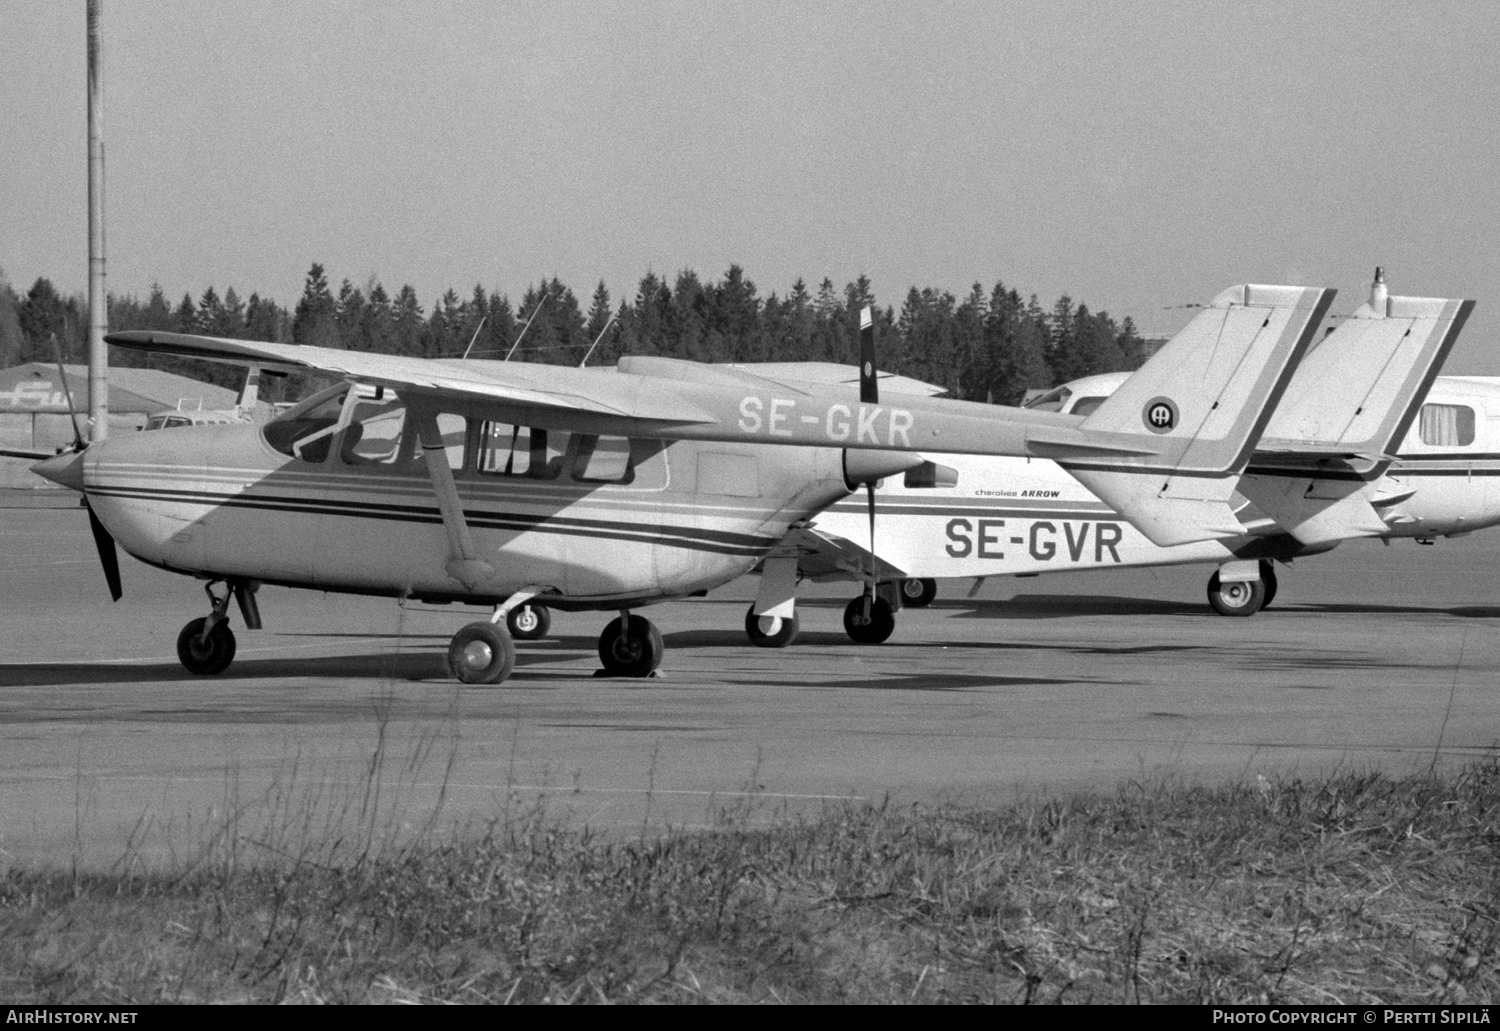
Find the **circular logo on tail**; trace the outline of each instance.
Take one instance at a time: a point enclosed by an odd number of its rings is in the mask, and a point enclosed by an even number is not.
[[[1147,428],[1156,433],[1166,433],[1172,430],[1178,423],[1178,410],[1176,406],[1170,399],[1163,397],[1157,397],[1148,402],[1143,410],[1143,420]]]

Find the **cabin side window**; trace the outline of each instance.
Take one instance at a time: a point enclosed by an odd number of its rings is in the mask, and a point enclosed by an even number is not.
[[[391,392],[383,392],[381,399],[363,398],[355,403],[350,422],[344,431],[340,446],[340,459],[347,465],[395,465],[400,457],[406,413],[401,402]]]
[[[573,468],[573,479],[582,482],[628,484],[633,478],[630,441],[625,437],[586,435],[581,437]]]
[[[1471,445],[1475,438],[1475,413],[1473,408],[1463,405],[1433,404],[1424,404],[1420,412],[1419,432],[1422,443],[1430,446],[1449,447],[1461,447]]]
[[[1070,414],[1081,416],[1089,416],[1100,407],[1107,398],[1102,396],[1093,396],[1079,399],[1071,408]]]
[[[332,440],[337,428],[348,388],[340,385],[305,400],[268,422],[262,432],[266,441],[277,452],[309,462],[320,463],[327,458]]]
[[[550,480],[560,477],[569,440],[568,432],[487,421],[480,426],[477,469],[480,474]]]

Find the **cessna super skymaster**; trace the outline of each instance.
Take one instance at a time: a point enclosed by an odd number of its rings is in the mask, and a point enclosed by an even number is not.
[[[1437,376],[1473,307],[1472,301],[1390,296],[1378,269],[1369,300],[1310,349],[1277,407],[1238,487],[1235,505],[1240,532],[1217,539],[1163,546],[1154,543],[1056,462],[1032,458],[950,455],[943,462],[956,472],[956,483],[941,488],[893,478],[875,491],[881,526],[873,556],[866,546],[863,506],[837,501],[810,526],[795,528],[763,564],[762,591],[745,624],[749,638],[762,646],[785,646],[796,634],[796,617],[783,607],[788,576],[821,581],[878,578],[889,609],[930,604],[939,580],[1194,563],[1217,565],[1208,582],[1208,601],[1219,614],[1247,616],[1270,603],[1278,587],[1273,563],[1326,552],[1344,540],[1363,537],[1414,538],[1425,543],[1500,523],[1500,379]],[[1066,383],[1029,402],[1035,408],[1087,416],[1128,380],[1129,373],[1109,373]],[[873,640],[870,629],[845,624],[855,641]],[[763,612],[780,612],[784,621],[769,625]]]
[[[227,610],[233,597],[248,628],[261,627],[256,591],[261,583],[494,606],[493,618],[459,629],[447,651],[450,672],[466,683],[499,683],[515,663],[507,616],[532,599],[558,609],[619,610],[598,641],[606,672],[647,676],[662,660],[660,631],[630,609],[712,588],[750,570],[796,526],[863,485],[930,464],[929,454],[965,453],[1050,458],[1082,477],[1156,545],[1179,545],[1242,531],[1229,503],[1235,484],[1334,296],[1329,289],[1250,285],[1230,288],[1088,417],[900,394],[879,403],[872,355],[866,354],[858,393],[818,365],[771,366],[756,372],[655,357],[623,357],[615,368],[569,368],[475,360],[433,360],[145,331],[109,334],[108,343],[286,373],[318,373],[341,380],[261,425],[230,425],[121,436],[37,464],[36,472],[83,493],[112,596],[121,596],[116,544],[146,563],[206,580],[211,612],[182,628],[177,649],[186,669],[208,675],[226,670],[236,650]]]

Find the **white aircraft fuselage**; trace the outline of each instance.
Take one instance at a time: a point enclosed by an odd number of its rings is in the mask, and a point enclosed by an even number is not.
[[[548,451],[514,448],[514,426],[441,415],[453,477],[480,558],[491,559],[496,576],[467,589],[448,573],[449,543],[426,467],[399,412],[351,391],[337,425],[324,428],[325,444],[279,450],[266,426],[232,425],[117,437],[84,452],[83,481],[93,510],[122,548],[146,563],[185,574],[342,591],[495,604],[526,588],[536,588],[549,606],[563,609],[614,608],[678,597],[720,584],[751,568],[795,523],[847,494],[840,451],[721,442],[612,439],[618,451],[601,459],[596,435],[554,433]],[[350,443],[350,408],[368,405],[391,432]]]
[[[880,559],[912,579],[1034,574],[1089,569],[1265,559],[1284,560],[1329,550],[1335,542],[1307,547],[1258,516],[1252,505],[1240,508],[1244,536],[1165,547],[1153,543],[1055,463],[1045,459],[947,455],[941,461],[959,473],[953,488],[906,488],[899,477],[888,478],[876,491],[880,519],[874,548]],[[1376,482],[1376,497],[1392,500],[1377,506],[1386,520],[1384,539],[1453,537],[1500,523],[1500,378],[1438,377],[1398,452]],[[816,530],[868,548],[868,517],[861,499],[838,502],[815,519]],[[803,562],[804,572],[819,574],[815,558]],[[847,578],[847,573],[830,568],[822,571],[827,578]]]

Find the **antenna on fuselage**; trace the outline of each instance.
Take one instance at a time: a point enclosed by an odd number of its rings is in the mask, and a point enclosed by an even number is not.
[[[580,364],[580,369],[586,366],[587,361],[603,337],[615,320],[615,313],[611,313],[610,318],[593,341]]]
[[[1389,314],[1388,291],[1385,281],[1383,267],[1376,266],[1370,293],[1370,306],[1382,317]]]
[[[534,320],[541,311],[551,294],[544,292],[540,301],[534,309],[522,330],[513,343],[504,360],[509,361]]]
[[[462,356],[462,358],[467,359],[472,349],[478,338],[487,319],[487,315],[482,318],[468,346]]]

